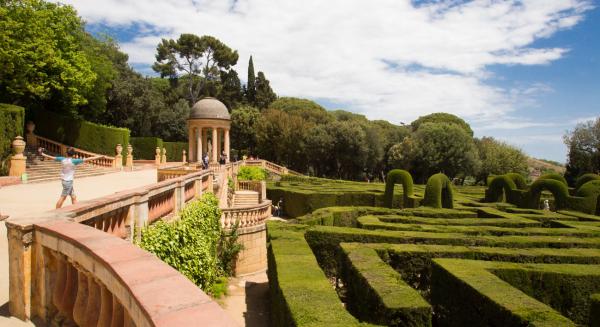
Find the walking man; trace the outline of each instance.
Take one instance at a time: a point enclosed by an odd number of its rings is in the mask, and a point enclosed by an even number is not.
[[[98,156],[81,159],[72,158],[75,154],[75,150],[72,148],[68,148],[66,157],[59,156],[55,157],[43,153],[43,148],[39,148],[38,151],[43,157],[59,162],[61,162],[62,166],[61,174],[62,188],[62,192],[60,197],[56,204],[56,209],[61,208],[67,196],[70,196],[72,204],[75,204],[77,201],[75,193],[73,187],[73,182],[74,178],[75,166],[84,163],[84,162],[99,159],[105,156]]]

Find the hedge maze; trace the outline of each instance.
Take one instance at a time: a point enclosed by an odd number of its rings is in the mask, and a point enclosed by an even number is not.
[[[269,245],[268,250],[272,322],[274,326],[600,326],[600,216],[576,210],[545,211],[503,202],[487,202],[493,185],[504,187],[530,193],[533,186],[515,176],[503,176],[489,187],[453,187],[443,175],[430,180],[431,186],[413,185],[402,172],[389,180],[387,193],[384,184],[373,184],[296,178],[270,184],[269,194],[284,197],[284,206],[294,206],[289,210],[298,214],[289,222],[268,222]],[[599,179],[591,178],[577,188],[567,189],[568,197],[575,197],[582,186]],[[388,201],[390,184],[395,185],[391,208]],[[407,198],[401,191],[410,189],[414,192],[408,194],[409,206],[403,206]],[[430,201],[426,200],[429,187],[435,189]],[[544,178],[543,181],[563,183],[555,178]],[[431,204],[418,206],[409,197],[416,199],[419,204]]]

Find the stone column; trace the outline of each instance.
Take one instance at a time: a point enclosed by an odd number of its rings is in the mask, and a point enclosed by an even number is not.
[[[30,226],[24,229],[23,226],[11,224],[10,220],[6,223],[8,240],[9,294],[9,311],[11,315],[23,320],[29,320],[31,317],[31,275],[32,236],[33,228]]]
[[[223,129],[219,128],[217,130],[217,150],[218,154],[217,159],[218,161],[220,157],[222,152],[223,152]]]
[[[218,129],[214,128],[212,130],[212,157],[211,162],[215,163],[218,162],[217,157],[218,159],[217,152],[218,154],[217,143],[217,130]]]
[[[202,153],[208,153],[208,129],[203,129],[202,133],[201,135],[203,144],[202,149]],[[209,159],[210,161],[210,158]]]
[[[197,129],[197,138],[196,143],[197,149],[196,160],[197,162],[201,162],[202,161],[203,149],[203,142],[202,138],[203,132],[203,127],[202,129],[201,127]]]
[[[189,129],[188,127],[188,150],[189,160],[190,162],[194,162],[194,140],[195,136],[194,129],[190,127]]]
[[[225,135],[225,142],[224,147],[225,145],[225,151],[227,158],[227,163],[231,162],[230,161],[230,142],[229,133],[229,129],[225,129],[224,131]]]
[[[17,136],[12,143],[12,147],[15,154],[11,157],[10,164],[9,176],[16,176],[20,177],[24,173],[26,172],[26,158],[23,154],[25,147],[26,143],[21,136]]]

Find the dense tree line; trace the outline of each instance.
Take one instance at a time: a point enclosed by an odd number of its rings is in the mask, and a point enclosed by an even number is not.
[[[382,120],[371,121],[361,115],[341,110],[330,112],[311,100],[283,97],[278,99],[263,71],[255,72],[254,57],[249,58],[247,84],[243,84],[234,68],[239,58],[237,51],[212,36],[182,34],[176,39],[163,39],[157,46],[156,61],[152,67],[161,77],[145,77],[133,70],[127,63],[128,57],[111,38],[87,34],[83,22],[72,7],[38,0],[7,0],[0,3],[0,64],[4,68],[0,80],[0,101],[25,106],[28,110],[47,109],[105,124],[129,128],[134,136],[157,136],[169,141],[187,141],[186,122],[191,106],[203,96],[213,96],[225,103],[232,115],[232,145],[240,154],[254,154],[311,175],[360,180],[382,178],[386,171],[393,168],[409,169],[419,181],[424,181],[429,175],[439,172],[461,179],[470,175],[483,182],[489,174],[500,174],[512,171],[525,172],[525,157],[521,151],[491,138],[475,139],[469,125],[458,117],[442,112],[421,117],[408,126],[398,126]],[[571,143],[582,143],[583,134],[577,130],[568,138]],[[587,157],[588,166],[576,169],[590,169],[598,159],[592,155]],[[573,157],[582,156],[578,150],[571,153]]]

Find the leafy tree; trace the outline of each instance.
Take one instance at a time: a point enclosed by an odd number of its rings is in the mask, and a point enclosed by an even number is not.
[[[459,126],[465,130],[470,136],[473,136],[473,132],[469,124],[459,117],[448,113],[433,113],[428,115],[419,117],[419,118],[411,123],[411,128],[412,126],[413,131],[417,131],[421,125],[428,122],[431,123],[442,123],[455,124]]]
[[[321,124],[323,125],[317,125],[307,132],[305,136],[305,151],[309,165],[312,169],[312,175],[318,176],[320,177],[333,176],[336,172],[332,163],[334,158],[334,151],[335,139],[331,132],[331,128],[329,126]]]
[[[411,137],[414,139],[413,167],[421,175],[421,181],[423,181],[430,175],[436,173],[441,172],[452,178],[462,174],[467,175],[476,173],[480,164],[477,149],[471,136],[464,128],[457,124],[439,123],[423,123]]]
[[[222,86],[219,93],[217,97],[219,100],[223,102],[230,111],[234,108],[240,106],[238,105],[244,101],[243,97],[242,88],[240,80],[236,71],[231,68],[228,72],[224,71],[221,72],[221,82]]]
[[[407,136],[402,142],[394,144],[387,152],[387,162],[391,170],[392,169],[397,169],[412,170],[413,168],[412,164],[415,160],[414,156],[415,152],[413,139]]]
[[[257,124],[261,117],[260,111],[257,108],[248,106],[242,106],[232,111],[231,116],[231,141],[233,149],[241,150],[245,150],[250,153],[255,153],[257,138]]]
[[[92,69],[87,56],[80,43],[84,35],[83,23],[72,7],[38,0],[5,0],[0,2],[0,65],[2,72],[0,79],[0,102],[7,102],[29,107],[44,106],[73,110],[78,106],[88,103],[86,98],[93,86],[97,76]]]
[[[513,172],[525,175],[528,171],[527,156],[519,149],[497,140],[491,137],[483,137],[483,138],[475,140],[481,162],[481,166],[478,174],[477,175],[477,182],[486,181],[489,175],[499,175]]]
[[[357,122],[349,121],[335,122],[331,123],[331,132],[334,138],[333,155],[336,170],[336,174],[338,178],[348,179],[359,178],[364,171],[367,163],[368,150],[368,145],[366,141],[366,134],[362,127]]]
[[[577,177],[585,173],[596,173],[600,172],[600,117],[577,125],[573,131],[569,131],[564,137],[564,142],[569,149],[565,177],[571,185]]]
[[[248,73],[246,91],[246,96],[247,102],[251,104],[255,104],[256,100],[255,98],[256,94],[255,76],[252,56],[251,55],[249,60],[248,67]]]
[[[221,71],[227,71],[232,66],[236,64],[238,59],[238,53],[217,39],[211,36],[205,36],[199,37],[193,34],[181,34],[177,40],[169,39],[170,40],[162,39],[157,48],[156,61],[153,66],[154,70],[162,75],[161,77],[169,77],[172,79],[176,79],[183,75],[187,77],[188,96],[191,104],[195,103],[201,94],[216,96],[217,89],[214,84],[220,80],[221,75]]]
[[[269,109],[277,109],[287,113],[299,116],[308,121],[318,124],[327,123],[331,122],[333,117],[327,112],[325,108],[310,100],[291,97],[280,97],[269,105]]]
[[[255,105],[260,109],[266,109],[271,103],[277,99],[276,95],[269,85],[269,80],[267,80],[263,72],[258,72],[256,80]]]

